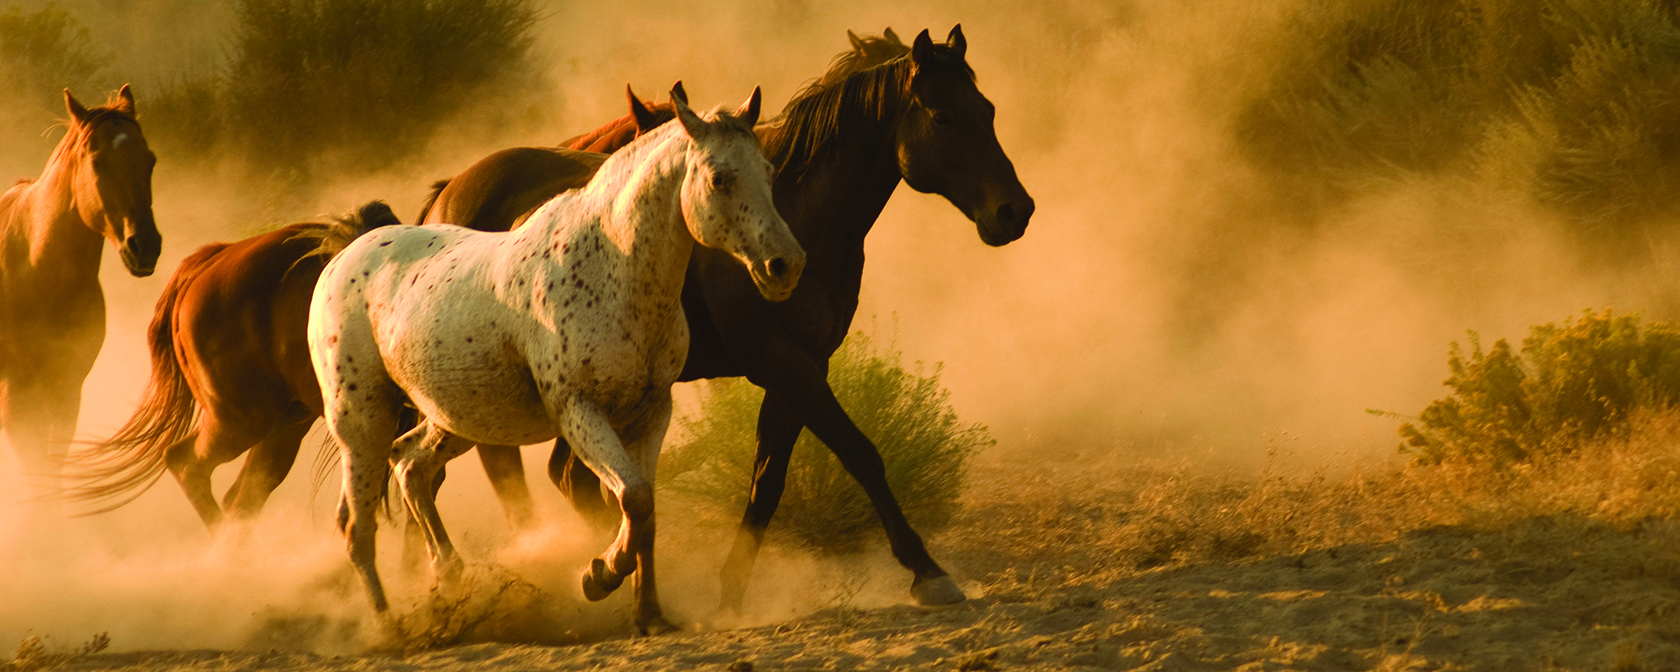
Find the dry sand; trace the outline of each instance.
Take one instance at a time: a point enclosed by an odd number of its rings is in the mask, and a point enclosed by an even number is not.
[[[817,597],[778,619],[765,594],[777,589],[756,584],[748,617],[775,621],[738,629],[707,627],[691,617],[682,633],[650,638],[631,638],[622,606],[588,613],[563,586],[544,590],[515,578],[517,570],[480,568],[468,598],[446,598],[457,611],[407,640],[411,650],[346,651],[339,656],[296,649],[329,643],[358,626],[318,614],[255,614],[250,638],[236,650],[145,651],[56,657],[52,669],[83,670],[585,670],[589,669],[756,670],[942,669],[947,670],[1659,670],[1680,668],[1680,525],[1659,517],[1612,521],[1578,513],[1520,516],[1492,525],[1439,525],[1394,532],[1389,540],[1319,546],[1302,537],[1297,552],[1275,552],[1281,535],[1211,522],[1203,526],[1163,524],[1196,500],[1209,521],[1255,503],[1254,492],[1231,498],[1237,480],[1200,478],[1175,470],[1091,470],[1087,464],[1066,462],[1048,465],[996,464],[981,469],[960,520],[930,544],[974,598],[951,608],[926,609],[901,603],[908,573],[892,568],[883,554],[826,563],[803,580]],[[431,636],[436,641],[484,636],[565,639],[555,645],[480,643],[415,649]],[[1272,498],[1271,505],[1333,487],[1310,479]],[[769,553],[760,573],[773,578],[798,556]],[[1374,486],[1360,507],[1405,506]],[[344,600],[363,599],[346,581],[340,587]],[[1163,501],[1161,487],[1177,490]]]

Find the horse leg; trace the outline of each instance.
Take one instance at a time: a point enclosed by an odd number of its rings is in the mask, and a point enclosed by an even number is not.
[[[606,531],[615,523],[618,514],[616,502],[610,502],[602,495],[600,478],[578,458],[564,438],[558,438],[555,443],[548,465],[548,473],[551,480],[585,521],[597,531]]]
[[[895,558],[914,575],[911,592],[920,605],[952,605],[966,598],[951,578],[929,555],[921,538],[909,525],[886,480],[884,464],[876,447],[855,425],[840,405],[826,379],[826,367],[801,350],[780,342],[767,343],[764,361],[774,363],[751,373],[749,379],[782,399],[800,421],[835,454],[841,464],[863,488],[881,519]],[[784,475],[776,475],[777,480],[784,479],[787,464],[766,464],[766,469],[779,469]],[[755,554],[743,548],[743,556],[749,558]]]
[[[654,507],[650,506],[644,526],[634,542],[637,563],[633,586],[635,595],[634,622],[639,633],[643,635],[656,635],[674,631],[679,629],[663,617],[658,597],[654,566],[654,547],[656,524],[656,513]],[[647,483],[656,483],[657,461],[670,421],[672,405],[668,390],[642,423],[636,423],[643,430],[640,436],[632,439],[626,447],[628,456]]]
[[[45,479],[55,478],[59,474],[75,432],[81,400],[81,380],[68,381],[60,379],[68,377],[47,375],[46,379],[9,381],[5,394],[0,400],[5,406],[0,412],[6,419],[5,430],[27,476]]]
[[[803,426],[774,393],[767,393],[762,403],[757,426],[758,441],[749,501],[738,533],[721,571],[722,592],[719,610],[738,614],[767,525],[774,514],[784,490],[786,473],[793,448]]]
[[[393,449],[395,457],[395,479],[412,519],[418,523],[425,537],[435,573],[439,580],[452,581],[458,578],[463,564],[447,535],[436,507],[435,494],[442,481],[437,477],[443,464],[469,450],[474,445],[469,441],[451,435],[429,422],[425,422],[397,441]]]
[[[653,510],[653,492],[651,482],[643,478],[641,472],[630,459],[604,411],[592,401],[574,398],[564,402],[554,415],[560,419],[561,435],[570,443],[587,466],[598,474],[619,499],[623,518],[618,535],[606,551],[592,562],[582,578],[583,593],[591,602],[603,599],[620,586],[626,576],[636,568],[638,558],[636,553],[645,525]]]
[[[232,518],[241,522],[249,522],[259,515],[269,497],[293,467],[301,442],[313,425],[317,416],[301,404],[293,403],[278,423],[250,452],[234,483],[224,496],[223,509]]]
[[[377,512],[385,498],[391,452],[397,429],[397,393],[391,383],[385,382],[383,390],[367,390],[373,385],[363,384],[361,398],[347,400],[341,404],[328,405],[327,426],[339,446],[341,453],[342,482],[338,521],[340,529],[346,536],[350,559],[358,571],[376,612],[385,613],[389,607],[375,564],[376,548]]]
[[[534,523],[534,508],[530,491],[527,485],[519,447],[479,445],[478,455],[494,490],[512,527],[516,530],[523,531],[531,529]]]
[[[247,450],[263,436],[262,429],[253,430],[248,423],[225,421],[214,413],[207,413],[200,422],[199,430],[193,435],[169,447],[165,453],[165,465],[177,480],[191,505],[212,532],[219,532],[225,515],[212,491],[211,476],[215,468],[236,458]]]

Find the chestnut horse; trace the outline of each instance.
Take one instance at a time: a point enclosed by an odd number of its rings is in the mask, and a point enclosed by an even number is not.
[[[305,337],[310,297],[328,258],[366,230],[399,222],[384,203],[376,201],[335,222],[295,224],[232,243],[208,244],[183,260],[160,297],[148,333],[152,371],[150,382],[135,413],[112,438],[71,456],[72,485],[66,496],[99,504],[95,512],[113,509],[140,495],[168,469],[208,528],[216,529],[227,515],[239,521],[254,518],[293,464],[302,439],[322,412],[321,395],[309,358]],[[211,471],[248,451],[252,452],[220,506],[211,491]]]
[[[57,473],[76,431],[83,383],[101,348],[106,332],[105,296],[97,278],[105,239],[116,248],[127,271],[137,278],[152,275],[162,247],[152,211],[151,177],[156,160],[135,117],[135,102],[127,84],[104,107],[85,108],[66,89],[67,129],[37,180],[22,180],[0,196],[0,422],[27,473],[49,476]]]
[[[804,427],[824,442],[865,490],[882,519],[894,556],[915,575],[910,592],[921,604],[950,604],[966,599],[907,522],[888,485],[879,451],[848,417],[827,382],[828,360],[847,334],[856,309],[863,268],[864,239],[900,181],[919,191],[941,194],[976,224],[982,242],[999,247],[1022,236],[1035,207],[994,135],[992,104],[980,93],[964,57],[967,43],[958,25],[943,44],[934,44],[925,30],[895,59],[859,70],[859,61],[892,50],[889,40],[862,41],[853,36],[854,51],[842,55],[831,69],[853,70],[844,76],[828,76],[791,102],[781,117],[756,127],[776,171],[774,201],[810,258],[800,285],[788,301],[773,304],[757,297],[749,277],[726,256],[698,248],[690,261],[682,299],[692,338],[681,380],[741,376],[766,390],[758,421],[759,441],[749,504],[723,570],[722,609],[738,611],[765,530],[781,496],[792,447]],[[594,521],[610,520],[616,508],[603,501],[599,480],[557,441],[548,474],[578,509]],[[501,493],[523,490],[517,449],[480,446],[481,457]],[[452,208],[447,187],[433,210],[468,219],[498,204],[479,200],[477,208]],[[479,180],[472,168],[455,180]],[[542,181],[538,176],[522,175],[527,185]],[[422,220],[438,221],[432,213],[422,213]]]

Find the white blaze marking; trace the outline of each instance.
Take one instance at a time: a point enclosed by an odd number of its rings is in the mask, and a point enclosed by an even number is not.
[[[112,145],[113,148],[119,148],[128,138],[127,133],[119,133],[114,139]]]

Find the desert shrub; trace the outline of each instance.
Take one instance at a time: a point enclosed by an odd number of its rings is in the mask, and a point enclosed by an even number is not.
[[[898,351],[875,349],[873,339],[859,331],[851,335],[830,360],[829,381],[841,404],[860,428],[881,450],[889,483],[911,524],[924,533],[940,529],[951,520],[964,485],[969,457],[993,442],[983,425],[962,423],[949,403],[949,392],[940,386],[938,365],[928,374],[903,368]],[[764,393],[743,379],[720,379],[708,384],[697,415],[678,418],[678,430],[686,439],[660,459],[659,486],[696,502],[710,518],[735,521],[744,509],[753,472],[757,414]],[[879,521],[862,489],[821,442],[805,430],[794,448],[785,491],[768,534],[781,541],[815,551],[835,553],[860,551],[871,539],[881,538]]]
[[[1533,327],[1518,354],[1502,339],[1485,351],[1473,331],[1467,353],[1455,342],[1448,353],[1450,376],[1445,382],[1453,394],[1428,405],[1416,420],[1400,427],[1404,450],[1425,463],[1457,458],[1504,463],[1528,460],[1538,454],[1568,453],[1583,442],[1620,432],[1633,414],[1668,409],[1680,401],[1680,334],[1661,323],[1642,325],[1636,315],[1615,316],[1608,311],[1602,314],[1586,313],[1579,319]]]
[[[57,5],[50,2],[32,13],[15,5],[0,12],[0,80],[13,104],[23,102],[62,114],[61,90],[65,88],[81,91],[81,96],[88,97],[90,92],[86,91],[96,75],[107,66],[111,57],[95,45],[86,27]],[[103,98],[95,98],[89,104],[103,102]]]
[[[441,126],[481,97],[507,96],[504,88],[527,89],[536,69],[529,54],[536,12],[530,0],[241,0],[237,4],[226,64],[164,86],[148,117],[161,141],[186,152],[229,151],[266,169],[307,173],[319,169],[372,172],[417,152]]]
[[[1680,7],[1656,0],[1380,0],[1304,10],[1295,20],[1297,53],[1286,56],[1272,81],[1246,107],[1236,128],[1242,145],[1254,159],[1298,183],[1320,183],[1333,196],[1340,188],[1394,172],[1437,172],[1465,165],[1570,214],[1582,229],[1602,238],[1674,206],[1680,183]]]

